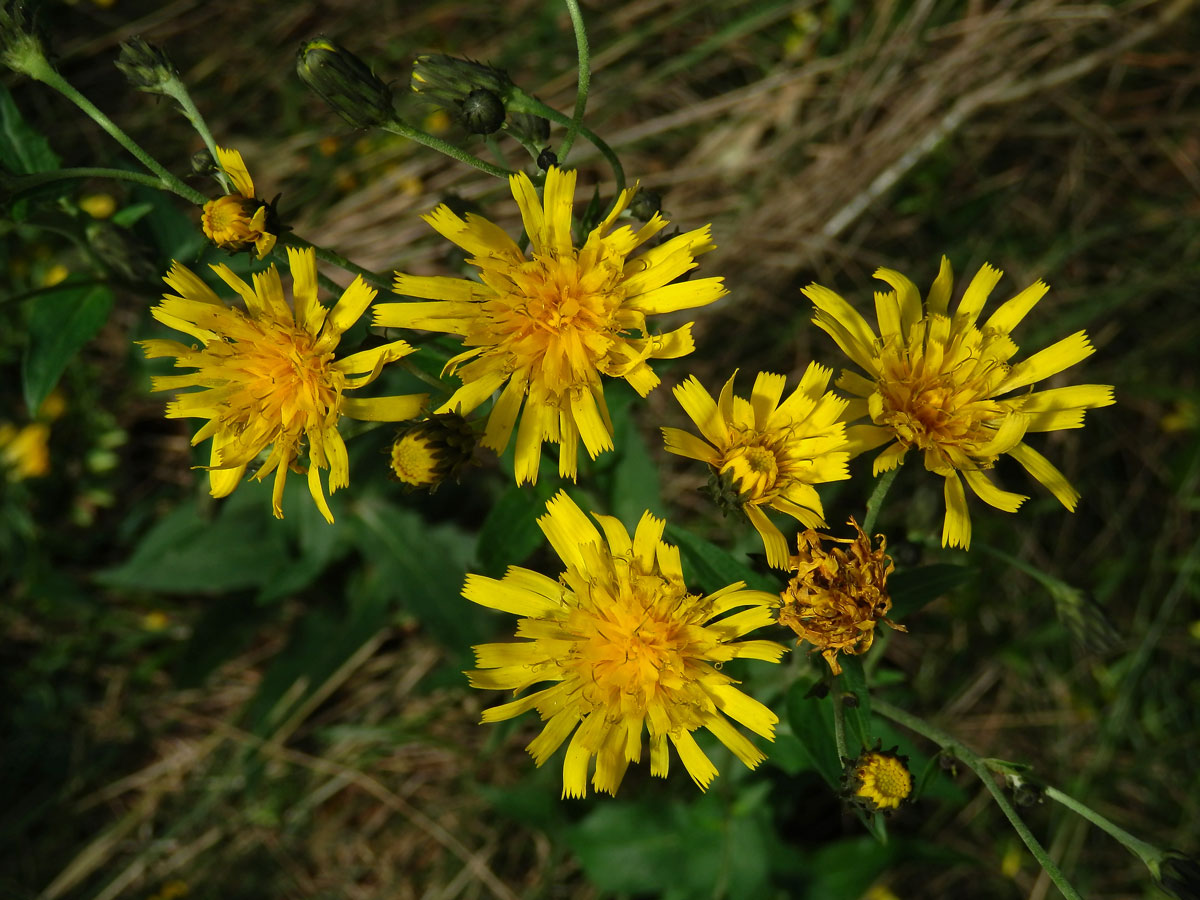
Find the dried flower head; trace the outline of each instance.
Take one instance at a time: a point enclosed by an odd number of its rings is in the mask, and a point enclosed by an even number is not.
[[[876,623],[882,621],[898,631],[907,630],[886,618],[891,605],[885,581],[893,569],[892,560],[885,555],[886,539],[879,534],[879,545],[876,549],[852,517],[849,522],[858,535],[852,539],[830,538],[809,529],[798,535],[798,552],[790,559],[790,569],[796,573],[782,594],[782,602],[777,621],[793,630],[801,641],[807,641],[821,652],[836,676],[842,671],[836,655],[843,652],[855,655],[865,653],[872,645]],[[821,537],[846,545],[846,550],[836,545],[826,552],[821,546]]]

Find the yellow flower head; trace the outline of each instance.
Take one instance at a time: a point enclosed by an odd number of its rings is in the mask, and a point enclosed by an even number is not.
[[[499,227],[470,214],[464,221],[443,204],[423,218],[436,230],[471,254],[469,262],[480,269],[481,282],[445,277],[421,277],[397,273],[395,291],[433,302],[384,303],[376,306],[375,325],[423,329],[460,335],[469,349],[450,360],[446,369],[457,373],[464,384],[439,409],[469,413],[502,388],[489,416],[482,444],[500,453],[507,446],[524,403],[516,438],[515,473],[517,483],[536,482],[543,442],[559,443],[559,475],[575,479],[579,438],[593,459],[614,444],[600,376],[624,377],[643,397],[660,382],[646,360],[684,356],[692,351],[691,323],[661,336],[647,333],[646,316],[706,305],[726,293],[718,277],[670,283],[696,266],[695,257],[714,248],[707,227],[680,235],[630,260],[629,255],[668,224],[659,214],[639,229],[612,227],[634,192],[623,191],[610,212],[577,249],[570,235],[576,172],[552,167],[547,174],[542,202],[528,176],[520,172],[509,180],[531,244],[529,257]]]
[[[50,470],[49,442],[50,428],[46,422],[34,422],[19,428],[10,423],[0,423],[0,466],[7,470],[6,478],[10,481],[18,481],[45,476]]]
[[[276,242],[279,226],[275,219],[272,205],[256,198],[253,183],[239,151],[217,147],[218,164],[232,182],[237,192],[208,201],[202,210],[202,228],[205,234],[217,247],[237,253],[254,246],[260,259],[270,252]]]
[[[979,323],[980,311],[1003,273],[985,263],[969,284],[952,317],[947,309],[954,275],[945,257],[923,305],[917,287],[899,272],[882,268],[874,274],[894,289],[874,294],[879,336],[844,299],[816,283],[803,290],[817,308],[814,320],[869,377],[844,370],[836,386],[855,396],[846,412],[847,422],[866,417],[873,423],[848,427],[853,456],[892,441],[873,461],[876,475],[897,466],[911,447],[923,452],[925,468],[944,477],[946,512],[941,543],[967,549],[972,532],[960,472],[974,493],[991,506],[1013,513],[1027,497],[998,489],[984,473],[1007,452],[1072,512],[1080,496],[1055,467],[1023,441],[1026,433],[1083,427],[1084,410],[1113,404],[1112,386],[1088,384],[1034,391],[1030,386],[1085,359],[1095,351],[1082,330],[1019,362],[1009,363],[1019,349],[1010,334],[1049,289],[1039,280],[1000,306],[986,321]]]
[[[240,483],[248,464],[269,447],[271,452],[253,477],[260,480],[275,471],[273,512],[282,518],[281,500],[288,468],[304,471],[297,459],[307,444],[309,491],[325,519],[333,521],[318,472],[329,468],[329,493],[349,484],[347,449],[337,429],[339,416],[374,421],[398,421],[418,415],[428,395],[409,395],[378,398],[351,398],[345,393],[371,384],[385,365],[414,351],[402,340],[340,358],[334,354],[342,334],[359,319],[377,293],[356,277],[331,310],[318,301],[314,250],[288,250],[295,303],[288,305],[276,267],[254,275],[252,288],[223,264],[210,267],[245,302],[246,310],[226,306],[200,278],[177,262],[164,279],[175,294],[167,293],[151,313],[159,321],[202,342],[203,350],[171,340],[141,341],[147,357],[176,357],[175,367],[196,369],[194,373],[153,377],[152,390],[198,387],[202,390],[181,394],[167,406],[167,418],[193,417],[209,420],[195,434],[192,445],[213,438],[209,471],[212,496],[227,497]]]
[[[484,712],[482,722],[498,722],[535,708],[547,725],[527,748],[540,767],[572,733],[564,761],[563,797],[585,797],[590,759],[596,758],[593,789],[615,795],[629,763],[641,759],[643,728],[649,733],[651,775],[666,777],[671,743],[697,786],[704,790],[718,772],[691,734],[704,726],[751,769],[765,757],[728,719],[772,740],[777,716],[734,686],[737,682],[719,670],[724,662],[739,657],[777,662],[786,649],[775,642],[734,639],[771,622],[776,596],[746,589],[740,581],[706,597],[687,592],[678,549],[660,540],[666,523],[646,512],[632,539],[616,518],[593,514],[603,535],[564,492],[551,499],[539,525],[568,569],[557,580],[514,566],[499,580],[469,574],[462,595],[479,604],[518,615],[517,642],[485,644],[475,647],[478,669],[467,673],[473,687],[518,692],[542,681],[553,685]]]
[[[784,570],[788,565],[788,549],[784,536],[763,511],[764,505],[783,512],[809,527],[824,527],[822,503],[813,485],[848,478],[847,464],[849,457],[842,414],[847,402],[826,390],[832,370],[811,363],[794,392],[781,403],[786,377],[762,372],[756,378],[749,401],[733,394],[734,372],[716,402],[692,375],[674,389],[675,396],[699,429],[704,439],[676,428],[662,428],[667,451],[706,462],[714,469],[711,485],[722,506],[742,509],[763,539],[769,565]]]
[[[444,480],[455,478],[472,459],[477,438],[469,422],[456,413],[443,413],[410,423],[400,431],[390,450],[390,462],[393,476],[409,489],[424,488],[434,491]]]
[[[912,793],[913,782],[906,758],[897,754],[895,749],[886,752],[878,747],[873,750],[865,750],[855,761],[850,761],[845,771],[844,784],[844,795],[868,812],[889,812],[899,807]]]
[[[790,569],[796,573],[782,594],[782,605],[778,613],[778,623],[792,629],[801,641],[807,641],[822,653],[835,676],[843,671],[836,657],[841,652],[857,655],[865,653],[872,644],[876,622],[881,621],[900,631],[907,630],[885,618],[892,604],[885,583],[893,568],[892,560],[885,555],[886,540],[879,535],[880,545],[876,550],[852,517],[848,522],[858,534],[854,539],[829,538],[848,546],[847,551],[835,546],[829,552],[821,548],[821,535],[810,529],[798,535],[798,553],[790,559]]]

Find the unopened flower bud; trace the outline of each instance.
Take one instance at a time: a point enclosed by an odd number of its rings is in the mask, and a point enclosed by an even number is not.
[[[642,221],[648,221],[656,214],[661,212],[662,202],[661,194],[652,190],[639,190],[631,202],[629,208],[632,215]]]
[[[485,89],[477,89],[469,93],[461,105],[460,118],[463,124],[470,133],[485,135],[495,133],[503,125],[505,117],[504,105],[498,96]]]
[[[140,36],[136,36],[122,43],[119,56],[114,63],[136,89],[151,93],[168,94],[167,86],[179,77],[178,71],[164,51],[144,40]]]
[[[376,127],[392,121],[394,117],[391,88],[377,77],[360,58],[326,38],[319,37],[301,45],[297,59],[297,71],[301,79],[350,124],[359,128]]]
[[[414,62],[411,80],[412,91],[444,105],[460,106],[474,90],[490,91],[502,101],[506,99],[513,85],[506,72],[497,68],[472,61],[460,59],[441,54],[429,54],[417,58]]]
[[[550,132],[550,124],[547,119],[528,113],[514,113],[509,116],[507,130],[520,140],[526,143],[534,145],[543,145],[548,141]]]
[[[14,70],[38,79],[50,69],[44,41],[33,12],[33,4],[17,0],[0,0],[0,62]]]
[[[411,422],[400,431],[390,450],[390,461],[393,476],[409,489],[424,488],[432,491],[448,478],[457,478],[464,467],[471,461],[477,440],[476,434],[464,417],[457,413],[439,413],[420,421]]]
[[[1151,869],[1163,890],[1179,900],[1200,900],[1200,862],[1194,857],[1185,855],[1173,850],[1167,850],[1163,859],[1157,865],[1157,870],[1153,865]]]
[[[548,171],[551,167],[556,166],[558,161],[555,153],[548,148],[542,150],[537,159],[537,166],[544,171]]]
[[[216,164],[211,153],[206,149],[201,149],[192,154],[190,161],[191,172],[196,175],[209,176],[213,175],[217,170]]]

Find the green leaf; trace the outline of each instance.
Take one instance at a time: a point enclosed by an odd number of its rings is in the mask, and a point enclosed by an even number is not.
[[[232,590],[263,587],[273,582],[288,567],[289,559],[282,530],[272,528],[267,506],[227,503],[215,519],[201,515],[195,504],[186,504],[169,513],[147,532],[129,559],[124,564],[96,573],[97,582],[111,587],[168,593],[220,594]]]
[[[892,603],[890,617],[898,621],[918,611],[929,603],[966,582],[975,570],[965,566],[946,564],[933,564],[894,573],[888,578],[888,588]]]
[[[104,286],[73,287],[68,283],[63,285],[63,290],[41,295],[31,302],[32,307],[29,319],[29,342],[22,360],[22,377],[25,402],[31,416],[35,416],[44,399],[55,386],[72,358],[100,329],[106,322],[113,303],[113,294]]]
[[[127,229],[153,210],[153,206],[148,203],[138,203],[126,207],[115,212],[109,221]]]
[[[711,593],[738,581],[744,582],[752,589],[778,593],[781,586],[770,577],[762,575],[710,542],[693,534],[685,529],[668,523],[665,530],[667,539],[679,547],[684,563],[685,579],[690,583],[694,581],[705,591]]]
[[[837,686],[854,697],[856,702],[843,702],[843,715],[847,730],[848,751],[852,755],[857,755],[862,749],[873,745],[874,741],[872,732],[870,696],[861,658],[856,656],[843,655],[839,658],[843,669],[842,675],[838,677]]]
[[[46,138],[26,123],[8,90],[0,83],[0,162],[12,172],[19,175],[50,171],[59,167],[60,160],[51,148]]]
[[[834,734],[832,702],[829,697],[821,698],[805,696],[812,685],[812,681],[800,680],[789,689],[786,705],[792,732],[804,748],[817,771],[835,791],[840,790],[843,771],[843,766],[839,758]]]
[[[543,544],[544,536],[536,522],[537,517],[545,513],[545,500],[550,491],[548,483],[544,479],[542,485],[531,491],[511,484],[490,509],[480,531],[477,544],[477,557],[485,573],[499,577],[509,565],[519,565]]]

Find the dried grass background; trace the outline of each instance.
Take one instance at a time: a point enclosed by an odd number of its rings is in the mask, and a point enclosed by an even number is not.
[[[702,346],[688,368],[712,386],[735,366],[799,371],[811,357],[835,364],[832,348],[810,326],[800,287],[815,279],[865,305],[874,267],[888,264],[927,286],[944,251],[963,278],[986,260],[1006,270],[1003,292],[1044,276],[1053,289],[1026,327],[1034,348],[1086,324],[1098,349],[1083,380],[1116,383],[1120,406],[1090,415],[1087,431],[1054,436],[1052,454],[1086,496],[1075,518],[1045,506],[988,526],[1011,552],[1090,591],[1121,638],[1117,649],[1097,656],[1050,643],[1053,606],[1033,581],[996,564],[982,599],[943,604],[889,651],[889,661],[909,674],[923,709],[987,755],[1029,761],[1147,839],[1200,851],[1197,733],[1196,548],[1197,430],[1164,430],[1163,416],[1196,403],[1197,289],[1200,273],[1200,23],[1194,2],[695,2],[636,0],[619,4],[583,3],[595,57],[587,123],[615,147],[631,177],[663,193],[668,216],[686,230],[711,221],[719,250],[703,259],[702,272],[724,275],[733,293],[697,325]],[[13,897],[149,897],[181,878],[193,897],[238,897],[269,883],[278,897],[593,897],[595,893],[551,834],[517,826],[491,809],[484,786],[534,777],[522,749],[530,728],[497,735],[474,724],[486,699],[426,679],[443,655],[416,627],[379,633],[266,743],[238,729],[238,715],[283,639],[276,626],[202,688],[182,692],[160,675],[152,692],[127,690],[128,671],[84,672],[105,688],[82,732],[119,735],[131,749],[121,779],[65,791],[61,834],[26,833],[1,868]],[[503,185],[398,139],[355,134],[300,86],[291,71],[296,44],[320,32],[346,45],[398,84],[402,105],[418,122],[427,112],[404,92],[412,56],[432,49],[494,62],[550,105],[569,112],[574,98],[573,44],[566,12],[553,3],[131,2],[53,7],[63,71],[165,158],[184,161],[199,143],[162,108],[124,88],[110,63],[119,41],[137,32],[171,51],[219,140],[243,152],[265,197],[281,191],[287,220],[302,234],[376,270],[443,271],[446,248],[417,217],[452,190],[511,226]],[[902,818],[900,828],[949,846],[962,861],[900,865],[885,881],[896,898],[1055,896],[1032,862],[1000,875],[1015,838],[977,785],[959,778],[974,799],[960,812]],[[1142,868],[1103,836],[1045,808],[1029,816],[1067,872],[1082,872],[1094,898],[1153,896]],[[69,165],[110,154],[98,133],[47,128]],[[928,531],[936,506],[912,475],[913,508],[894,511],[895,524]],[[73,121],[57,98],[24,84],[16,96],[44,122]],[[670,499],[699,519],[708,514],[691,497],[700,475],[680,467],[669,474]],[[647,434],[674,412],[668,390],[656,392],[644,418]],[[582,141],[573,157],[586,183],[609,176]],[[840,830],[836,806],[814,799]],[[538,774],[553,798],[553,772]]]

